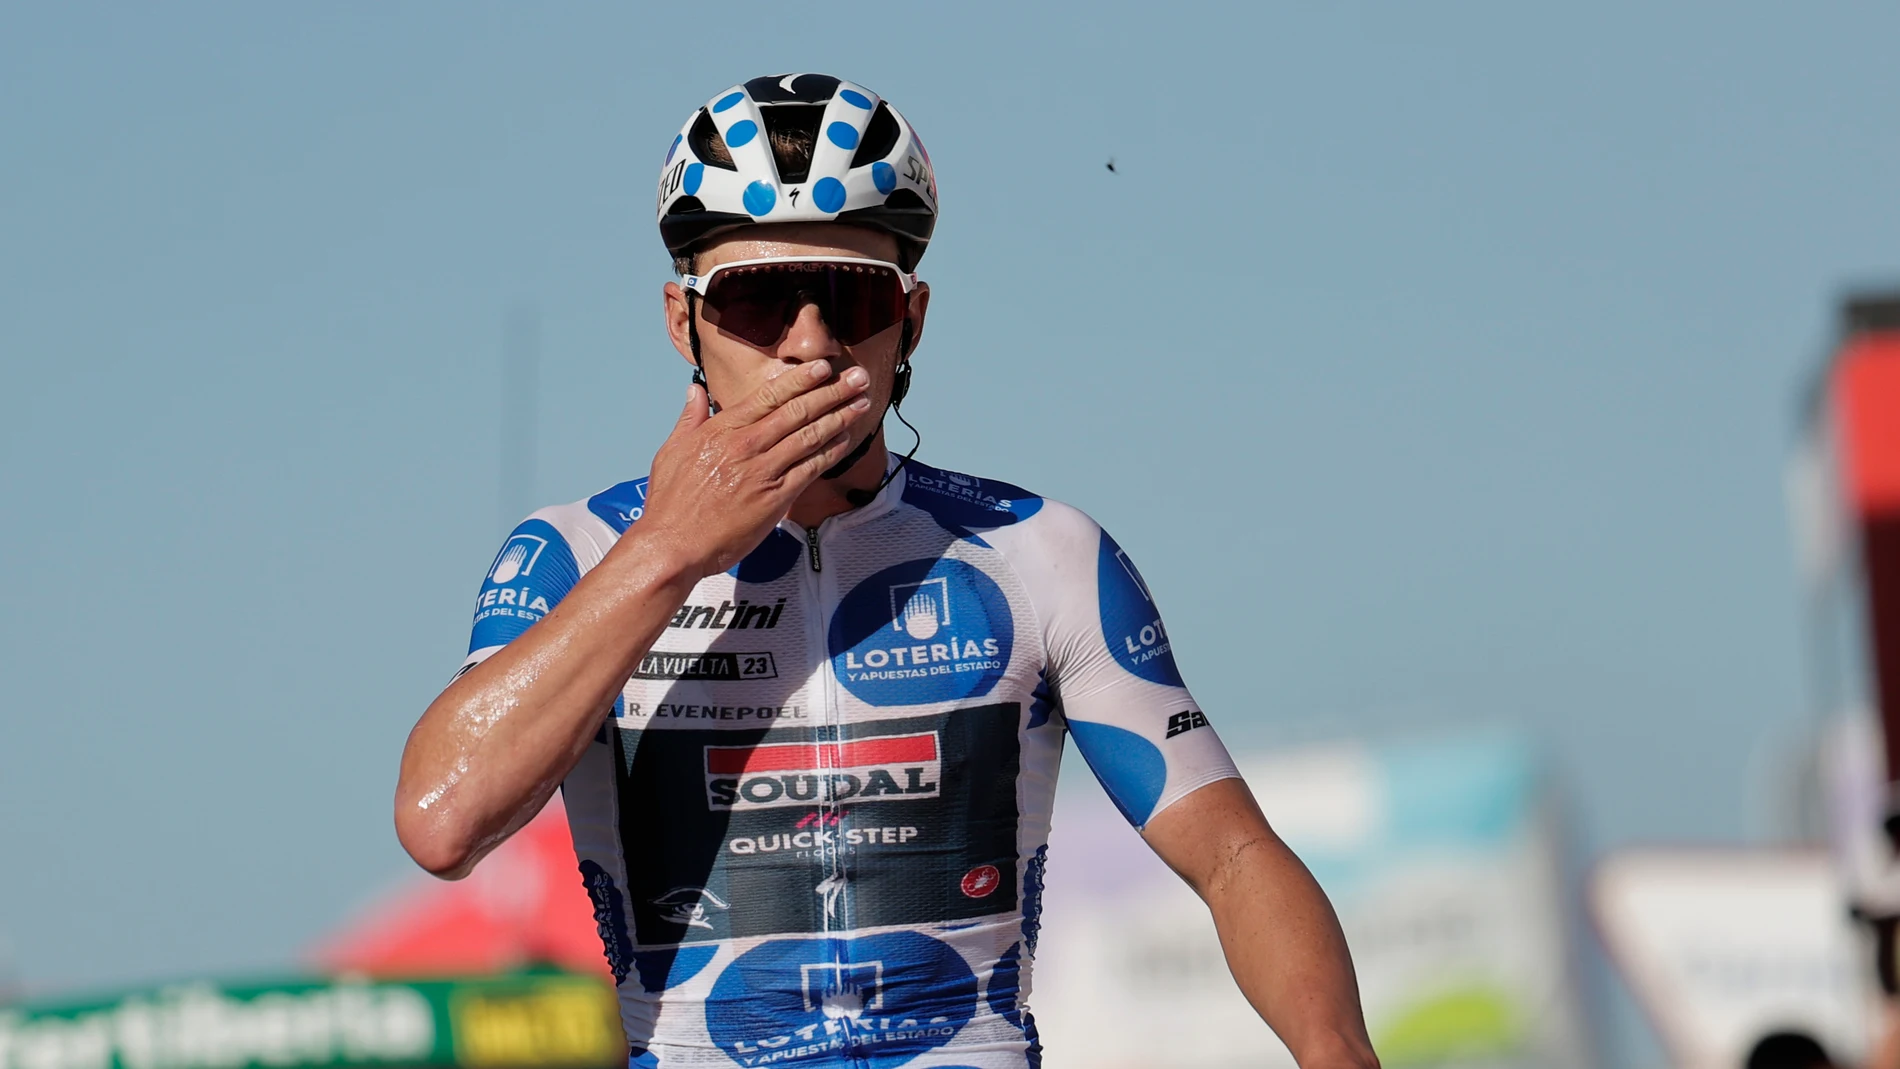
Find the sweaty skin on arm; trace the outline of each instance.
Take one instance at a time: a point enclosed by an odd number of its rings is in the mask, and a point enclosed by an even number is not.
[[[1356,981],[1343,933],[1327,898],[1303,864],[1271,829],[1243,780],[1231,778],[1205,785],[1153,817],[1142,832],[1149,845],[1209,905],[1228,965],[1243,994],[1288,1047],[1302,1068],[1375,1069],[1378,1063],[1365,1030]]]
[[[542,620],[456,680],[430,705],[410,735],[402,760],[394,812],[398,838],[418,864],[441,878],[465,876],[484,855],[534,817],[580,758],[618,692],[700,578],[732,566],[763,539],[807,486],[850,450],[845,427],[863,415],[855,403],[870,381],[863,369],[852,368],[832,381],[830,362],[821,359],[788,367],[746,400],[711,417],[705,390],[692,387],[679,422],[654,459],[646,514]]]
[[[1086,515],[1051,503],[1040,513],[1037,539],[1019,545],[1025,578],[1050,651],[1050,677],[1077,750],[1118,808],[1150,845],[1209,905],[1231,970],[1242,991],[1306,1069],[1371,1069],[1377,1064],[1364,1029],[1349,952],[1329,903],[1307,870],[1270,828],[1213,727],[1184,684],[1151,590],[1124,549]],[[1009,527],[991,537],[1008,545]]]

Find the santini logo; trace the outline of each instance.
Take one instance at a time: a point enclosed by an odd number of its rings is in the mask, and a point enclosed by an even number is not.
[[[547,539],[527,534],[516,534],[509,539],[498,556],[489,574],[489,581],[498,584],[507,584],[517,578],[531,575],[532,571],[547,543]]]
[[[666,626],[673,629],[769,629],[776,628],[785,603],[785,598],[779,598],[774,605],[753,604],[743,599],[736,603],[723,601],[717,606],[684,604]]]
[[[941,765],[937,734],[933,732],[831,743],[704,747],[708,807],[720,811],[761,809],[857,799],[863,801],[938,797]]]

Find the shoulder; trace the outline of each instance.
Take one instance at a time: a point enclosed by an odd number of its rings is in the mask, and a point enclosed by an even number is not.
[[[644,477],[617,484],[581,500],[538,508],[516,526],[509,539],[510,547],[519,543],[530,553],[542,546],[551,547],[557,556],[567,556],[578,574],[599,561],[613,544],[642,515],[647,481]]]
[[[1046,519],[1066,513],[1081,514],[1074,509],[1006,481],[948,470],[913,460],[905,464],[902,502],[930,514],[940,525],[962,536],[1018,526],[1037,518]]]
[[[1093,559],[1104,537],[1101,527],[1083,510],[1002,480],[947,470],[913,461],[906,466],[903,502],[927,513],[953,534],[990,545],[1021,565],[1036,558]]]
[[[619,483],[569,507],[576,508],[582,507],[607,525],[615,536],[622,534],[643,515],[648,479],[643,477]]]

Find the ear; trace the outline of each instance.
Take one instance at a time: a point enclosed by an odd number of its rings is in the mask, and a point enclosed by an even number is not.
[[[663,286],[663,300],[667,331],[676,350],[689,365],[694,365],[689,335],[689,304],[686,293],[677,282],[669,281]]]
[[[915,354],[921,343],[930,296],[929,284],[919,281],[910,294],[907,316],[911,324],[911,339],[910,352],[904,355],[907,362]]]

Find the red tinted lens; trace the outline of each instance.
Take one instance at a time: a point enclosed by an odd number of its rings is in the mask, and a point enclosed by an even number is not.
[[[821,299],[819,303],[826,322],[840,342],[847,345],[859,344],[900,322],[904,317],[906,302],[901,283],[893,269],[868,265],[830,264],[825,272],[830,300]]]
[[[903,320],[906,304],[902,284],[893,269],[871,265],[797,262],[740,267],[715,274],[705,297],[707,322],[760,348],[778,343],[804,303],[815,303],[834,336],[845,345],[857,345]]]
[[[790,319],[790,303],[797,293],[797,287],[787,273],[767,270],[762,266],[757,268],[739,268],[721,272],[713,278],[704,297],[706,321],[723,332],[734,335],[750,344],[763,347],[773,345],[782,337]]]

